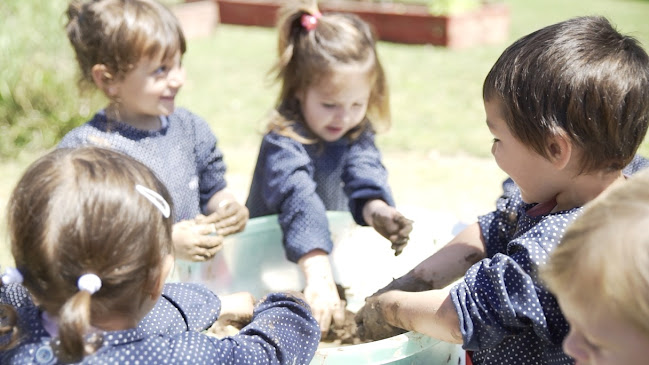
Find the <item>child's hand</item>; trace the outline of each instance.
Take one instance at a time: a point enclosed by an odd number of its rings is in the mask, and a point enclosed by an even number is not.
[[[218,321],[225,325],[231,325],[240,329],[246,325],[249,324],[252,319],[255,303],[254,297],[248,292],[239,292],[228,295],[220,296],[221,302],[221,312]]]
[[[361,340],[379,340],[395,336],[406,332],[405,330],[391,325],[384,319],[382,297],[384,294],[380,294],[366,298],[366,304],[356,313],[355,320],[357,325],[358,335]]]
[[[326,252],[319,250],[315,250],[308,253],[301,258],[298,263],[304,274],[306,283],[304,293],[307,302],[310,306],[313,315],[319,324],[322,333],[328,333],[332,320],[336,323],[341,325],[344,321],[344,305],[341,301],[332,274],[328,256]]]
[[[341,326],[344,321],[344,311],[345,307],[344,303],[340,300],[334,280],[318,280],[316,279],[306,283],[304,294],[307,302],[310,306],[314,317],[319,324],[322,333],[327,333],[333,321],[333,322]]]
[[[216,229],[214,224],[198,224],[193,220],[186,220],[174,224],[172,230],[172,236],[176,257],[180,259],[194,261],[205,261],[210,259],[221,249],[223,241],[223,236],[216,234]]]
[[[225,236],[242,231],[245,227],[249,217],[249,212],[246,207],[233,200],[223,200],[218,203],[215,212],[207,216],[200,215],[196,217],[197,223],[205,224],[206,223],[213,223],[218,234]]]
[[[395,256],[399,255],[403,250],[407,244],[409,239],[409,235],[412,230],[412,225],[413,221],[405,217],[394,208],[379,200],[375,200],[367,203],[364,212],[366,209],[370,219],[365,220],[381,235],[391,241],[393,250],[395,250]]]

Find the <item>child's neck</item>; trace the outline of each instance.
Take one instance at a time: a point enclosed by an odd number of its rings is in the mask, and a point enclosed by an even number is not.
[[[583,206],[595,198],[613,184],[625,180],[625,178],[621,171],[613,172],[597,172],[580,175],[570,180],[567,188],[556,196],[557,205],[553,210],[553,212],[561,211]]]
[[[145,115],[130,113],[114,104],[110,104],[106,109],[106,114],[108,118],[127,124],[137,129],[149,131],[156,131],[162,128],[161,116],[155,115]]]

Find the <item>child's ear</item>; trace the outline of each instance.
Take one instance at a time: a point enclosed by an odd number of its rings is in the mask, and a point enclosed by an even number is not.
[[[550,138],[550,143],[548,147],[549,154],[550,159],[557,169],[562,169],[566,167],[571,160],[573,151],[572,146],[570,139],[566,136],[562,134],[557,134]]]
[[[110,98],[112,98],[116,95],[117,91],[116,87],[113,83],[114,79],[113,75],[111,74],[106,66],[102,64],[97,64],[92,67],[91,72],[92,77],[94,82],[97,87],[101,90]]]

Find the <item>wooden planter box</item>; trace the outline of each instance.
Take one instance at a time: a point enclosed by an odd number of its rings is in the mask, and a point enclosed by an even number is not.
[[[183,3],[174,4],[169,7],[174,14],[178,19],[182,28],[186,38],[192,38],[208,36],[212,33],[219,22],[218,4],[213,0],[187,0]]]
[[[415,44],[429,44],[455,48],[464,48],[476,45],[504,42],[508,38],[509,24],[509,8],[504,3],[490,3],[475,11],[449,16],[432,16],[425,5],[335,0],[325,0],[318,3],[322,12],[348,12],[356,14],[372,25],[379,39],[387,41]],[[221,23],[270,27],[275,26],[277,11],[282,4],[282,0],[215,0],[218,5]]]

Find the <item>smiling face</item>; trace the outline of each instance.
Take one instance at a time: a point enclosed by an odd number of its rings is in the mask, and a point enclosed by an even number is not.
[[[564,351],[576,360],[576,365],[603,365],[626,364],[641,364],[646,362],[647,352],[649,348],[649,337],[627,321],[611,315],[611,312],[598,307],[576,301],[568,295],[559,297],[559,301],[562,311],[570,325],[570,331],[563,344]]]
[[[501,102],[496,100],[484,102],[487,120],[487,125],[494,138],[491,151],[499,167],[513,179],[520,189],[523,201],[527,203],[541,203],[549,201],[556,196],[558,189],[554,178],[556,171],[551,162],[522,143],[511,133],[504,116]]]
[[[347,66],[334,69],[329,75],[297,95],[301,105],[301,110],[307,125],[316,136],[327,142],[332,142],[340,139],[349,131],[360,124],[366,116],[372,85],[370,74],[366,67],[356,66]]]
[[[161,115],[169,115],[174,111],[176,94],[185,82],[185,71],[181,64],[181,55],[179,51],[171,59],[163,60],[158,57],[141,59],[133,69],[126,74],[123,79],[115,80],[108,89],[111,98],[119,102],[115,104],[121,120],[136,127],[146,129],[152,125],[158,125],[158,120]]]

